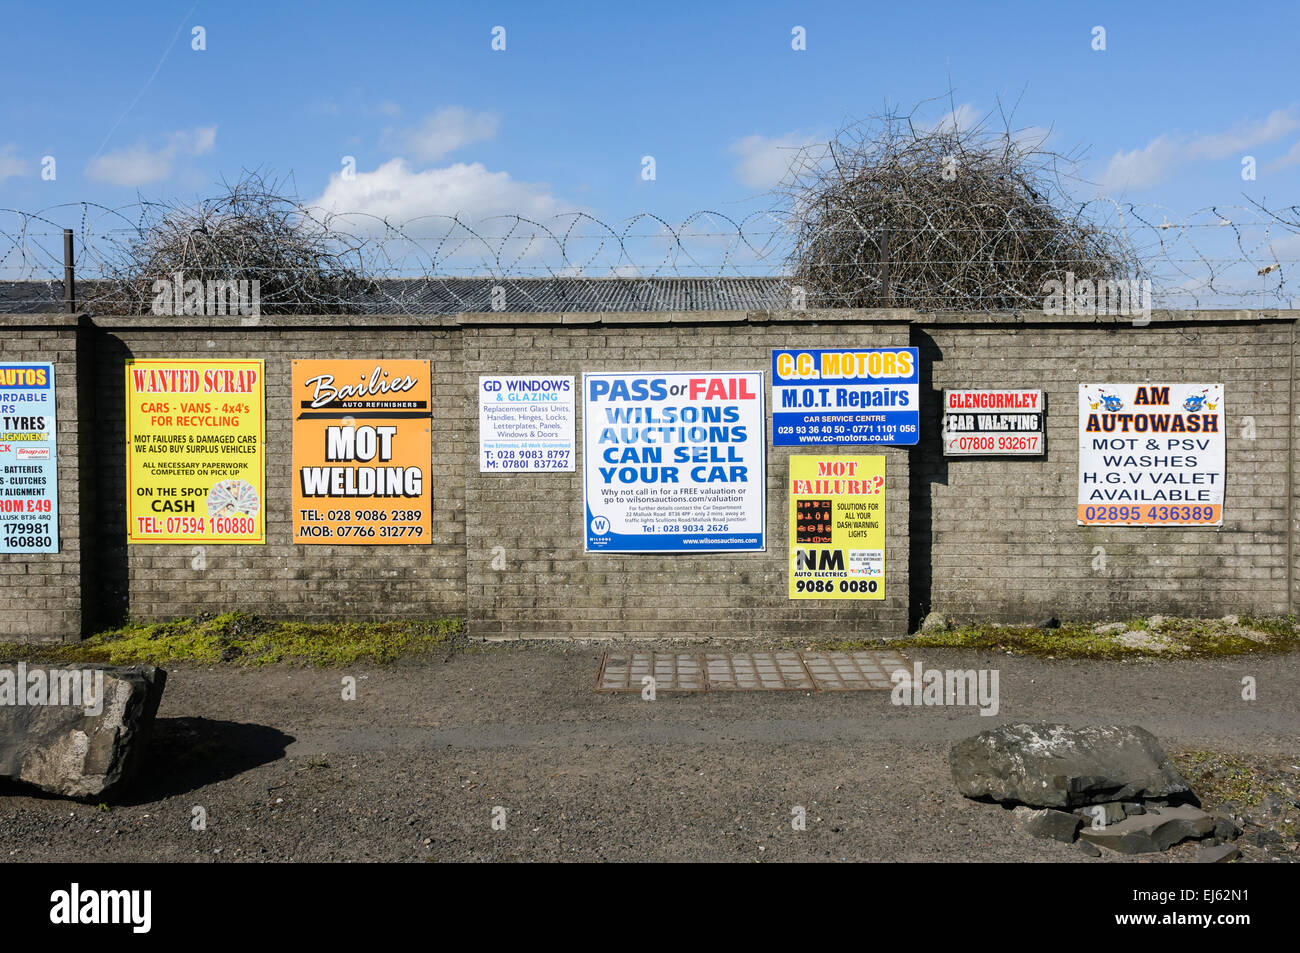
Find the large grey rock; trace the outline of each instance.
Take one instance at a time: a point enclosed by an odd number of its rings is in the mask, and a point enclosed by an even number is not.
[[[104,796],[130,780],[147,750],[153,723],[167,678],[165,670],[151,666],[109,666],[90,664],[51,666],[0,663],[0,776],[25,782],[52,793],[74,797]]]
[[[1051,809],[1034,809],[1022,805],[1014,808],[1013,815],[1019,827],[1026,833],[1034,837],[1057,840],[1066,843],[1072,843],[1079,828],[1083,822],[1080,817],[1070,813]]]
[[[1096,845],[1127,854],[1158,852],[1189,838],[1202,838],[1210,835],[1214,828],[1214,818],[1209,814],[1189,805],[1162,808],[1159,815],[1149,814],[1130,817],[1100,829],[1084,828],[1079,836]]]
[[[1190,789],[1151,733],[1137,726],[1090,726],[1082,728],[1048,724],[1014,724],[991,729],[956,743],[950,751],[951,774],[959,791],[965,796],[1033,806],[1070,809],[1089,804],[1186,794]]]

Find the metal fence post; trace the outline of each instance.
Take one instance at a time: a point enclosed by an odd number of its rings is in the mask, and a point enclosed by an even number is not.
[[[73,232],[71,228],[65,228],[63,232],[64,246],[64,307],[65,313],[75,313],[76,309],[74,252]]]

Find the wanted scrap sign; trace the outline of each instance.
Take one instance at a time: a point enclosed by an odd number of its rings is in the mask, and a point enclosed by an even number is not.
[[[128,543],[208,544],[265,543],[264,435],[264,368],[262,360],[195,360],[145,359],[126,361],[125,376],[127,415]]]
[[[764,550],[765,546],[764,408],[762,372],[702,371],[694,372],[584,373],[584,497],[587,552],[686,552]]]
[[[1225,473],[1225,414],[1223,384],[1081,384],[1079,392],[1079,456],[1078,525],[1221,526]]]
[[[431,380],[428,360],[296,360],[292,362],[293,452],[293,540],[305,544],[428,544],[431,536]]]

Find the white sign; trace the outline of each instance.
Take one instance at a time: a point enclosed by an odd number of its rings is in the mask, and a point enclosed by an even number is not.
[[[586,550],[597,552],[689,552],[765,550],[764,394],[762,372],[701,371],[697,372],[584,373],[584,481]]]
[[[574,378],[561,376],[480,376],[479,381],[479,468],[481,473],[559,471],[575,472],[575,411]]]
[[[1225,413],[1222,383],[1204,384],[1081,384],[1079,392],[1079,465],[1078,524],[1085,525],[1222,526],[1225,471]]]
[[[1036,455],[1044,453],[1045,417],[1042,391],[1018,389],[996,390],[944,390],[943,443],[945,456],[983,455]]]

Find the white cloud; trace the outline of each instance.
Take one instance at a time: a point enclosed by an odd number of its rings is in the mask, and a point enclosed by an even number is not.
[[[123,186],[137,186],[162,180],[171,176],[178,158],[199,156],[210,152],[214,147],[217,127],[213,125],[172,133],[161,147],[152,149],[144,142],[94,158],[87,167],[86,173],[89,178]]]
[[[1222,158],[1241,153],[1245,149],[1272,142],[1300,129],[1300,112],[1294,107],[1274,111],[1261,121],[1239,123],[1226,133],[1203,136],[1193,140],[1188,146],[1191,158]]]
[[[18,176],[24,173],[25,165],[18,157],[16,153],[16,146],[10,144],[0,149],[0,184],[7,178]]]
[[[1300,164],[1300,141],[1297,141],[1287,153],[1272,162],[1266,167],[1266,171],[1271,172],[1275,172],[1295,165]]]
[[[978,125],[982,117],[971,103],[963,103],[950,110],[936,122],[927,128],[934,131],[939,131],[945,129],[949,131],[967,131]]]
[[[784,179],[792,164],[802,151],[810,146],[814,140],[805,133],[791,132],[782,136],[768,137],[756,134],[743,137],[728,145],[728,151],[739,156],[735,171],[736,179],[748,188],[765,189],[776,185]]]
[[[1274,111],[1262,120],[1245,121],[1224,132],[1192,137],[1163,134],[1150,141],[1145,147],[1126,152],[1120,149],[1113,155],[1101,177],[1100,184],[1104,192],[1122,192],[1128,189],[1139,189],[1160,183],[1179,165],[1191,161],[1206,159],[1219,159],[1242,154],[1249,149],[1272,142],[1300,129],[1300,110],[1294,107]]]
[[[1143,188],[1160,182],[1171,168],[1186,157],[1183,146],[1176,140],[1162,135],[1151,141],[1146,147],[1126,152],[1120,150],[1113,156],[1101,177],[1100,184],[1103,192],[1121,192],[1133,188]]]
[[[356,213],[402,222],[424,215],[460,215],[465,221],[479,221],[492,215],[515,214],[538,220],[582,207],[564,201],[554,195],[549,185],[516,181],[506,172],[491,172],[479,163],[457,163],[447,167],[414,171],[403,158],[393,158],[371,172],[356,172],[351,179],[343,179],[341,172],[333,174],[327,187],[313,205],[338,214]]]
[[[414,128],[385,132],[385,144],[398,150],[412,153],[416,159],[422,162],[434,161],[468,144],[493,138],[497,133],[500,117],[493,113],[472,113],[458,106],[448,106],[428,115]]]

